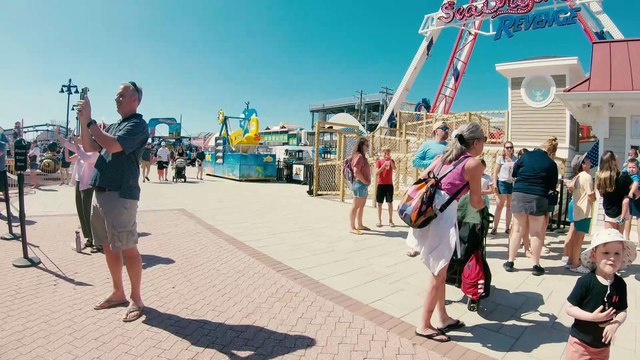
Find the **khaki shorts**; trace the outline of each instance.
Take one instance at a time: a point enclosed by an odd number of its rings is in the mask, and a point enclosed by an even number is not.
[[[115,191],[103,192],[96,191],[92,204],[91,219],[91,227],[93,238],[95,244],[104,246],[108,244],[112,250],[122,250],[136,246],[138,242],[137,224],[136,220],[138,201],[134,200],[120,198],[119,192]]]
[[[143,169],[150,169],[150,161],[146,161],[142,160],[140,162],[142,170]]]

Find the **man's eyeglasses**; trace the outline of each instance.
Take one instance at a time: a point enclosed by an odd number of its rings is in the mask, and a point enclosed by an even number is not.
[[[129,81],[128,83],[133,87],[136,92],[139,98],[140,94],[140,91],[137,85],[134,81]]]
[[[441,130],[444,131],[449,131],[449,127],[445,126],[437,128]]]

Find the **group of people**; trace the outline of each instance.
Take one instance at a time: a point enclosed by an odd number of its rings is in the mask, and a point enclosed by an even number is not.
[[[143,182],[150,182],[149,175],[151,164],[155,163],[157,167],[158,182],[168,181],[168,170],[171,164],[175,164],[178,159],[183,159],[188,161],[192,160],[197,169],[196,178],[203,181],[203,166],[205,158],[205,154],[202,147],[197,147],[195,153],[187,153],[182,146],[177,146],[175,150],[170,150],[163,141],[160,146],[154,150],[152,144],[148,143],[143,150],[141,157],[141,162]]]
[[[424,143],[414,156],[413,167],[424,169],[420,177],[425,178],[432,174],[449,174],[440,180],[434,202],[435,209],[456,194],[454,201],[425,228],[409,228],[407,244],[411,249],[407,255],[418,256],[427,267],[427,287],[421,321],[415,331],[417,335],[438,342],[451,341],[447,333],[465,326],[463,322],[450,316],[445,306],[445,281],[449,262],[459,243],[457,220],[458,202],[462,196],[468,196],[469,206],[478,210],[488,206],[488,194],[497,192],[496,220],[491,232],[496,235],[498,219],[505,212],[506,232],[509,236],[509,250],[504,269],[510,272],[515,270],[514,261],[519,248],[523,243],[533,261],[532,274],[538,277],[546,272],[539,264],[550,213],[557,204],[557,188],[560,180],[558,166],[554,160],[558,145],[557,138],[551,137],[535,149],[514,155],[513,143],[506,142],[493,170],[493,178],[485,173],[486,164],[480,157],[487,139],[478,123],[468,123],[457,129],[449,142],[449,127],[442,121],[433,124],[433,139]],[[601,158],[595,184],[589,172],[591,165],[585,154],[576,155],[571,163],[575,176],[564,180],[573,195],[570,232],[565,245],[565,260],[569,269],[583,274],[567,297],[566,313],[575,319],[570,332],[566,355],[566,359],[608,359],[611,342],[620,325],[625,322],[627,309],[626,284],[617,273],[636,259],[636,244],[622,234],[630,216],[640,216],[640,192],[637,155],[628,160],[624,171],[619,170],[614,152],[606,151]],[[354,177],[352,188],[354,199],[350,214],[351,233],[358,234],[369,229],[362,224],[362,215],[372,171],[366,158],[369,144],[367,138],[360,138],[351,158]],[[380,226],[382,200],[393,201],[387,198],[388,190],[384,172],[395,170],[395,164],[385,148],[381,157],[374,162],[379,185],[375,192]],[[602,197],[605,213],[605,229],[593,235],[590,246],[583,251],[582,242],[591,227],[591,215],[596,189]],[[390,224],[392,224],[392,205],[389,205]]]

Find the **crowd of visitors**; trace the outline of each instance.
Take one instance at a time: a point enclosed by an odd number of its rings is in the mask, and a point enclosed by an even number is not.
[[[615,333],[626,318],[627,303],[626,284],[617,273],[636,259],[636,242],[630,240],[631,219],[640,217],[640,181],[637,150],[631,149],[621,170],[620,161],[612,151],[605,151],[599,160],[595,181],[590,172],[593,166],[587,154],[577,154],[571,161],[571,176],[564,178],[555,159],[559,140],[553,136],[532,150],[521,148],[516,154],[514,144],[508,140],[495,159],[493,168],[485,175],[486,163],[481,157],[486,139],[479,124],[471,123],[458,127],[449,141],[449,126],[443,122],[435,122],[432,128],[432,139],[424,142],[411,160],[414,168],[424,170],[419,177],[427,179],[447,173],[438,183],[433,204],[434,210],[455,194],[457,200],[466,192],[467,211],[488,206],[491,194],[495,196],[495,219],[489,234],[496,236],[501,221],[508,237],[508,255],[503,267],[508,272],[516,271],[515,262],[519,249],[523,247],[524,255],[532,260],[531,273],[535,276],[545,275],[545,270],[540,263],[541,255],[549,251],[545,245],[545,237],[551,216],[558,206],[558,193],[565,184],[571,199],[568,212],[569,231],[565,240],[562,262],[569,271],[582,274],[572,291],[568,292],[566,311],[575,320],[570,332],[566,353],[566,359],[608,358],[610,345]],[[448,315],[444,299],[447,268],[459,241],[457,210],[458,202],[454,200],[450,206],[437,213],[437,217],[424,228],[409,228],[407,243],[410,257],[418,256],[427,267],[427,288],[421,320],[416,330],[417,335],[439,342],[450,341],[447,332],[464,327],[464,323]],[[367,157],[369,143],[361,137],[350,161],[355,173],[351,186],[354,197],[350,215],[351,230],[355,235],[369,229],[362,225],[362,214],[371,180],[369,163]],[[393,226],[394,171],[397,165],[388,147],[383,147],[378,157],[372,161],[376,177],[377,228],[382,226],[383,203],[387,201],[389,212],[389,225]],[[584,249],[585,236],[591,232],[592,218],[597,214],[596,191],[603,200],[604,230],[591,235],[591,244]]]

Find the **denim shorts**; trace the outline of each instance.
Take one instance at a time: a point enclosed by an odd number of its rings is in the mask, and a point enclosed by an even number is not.
[[[513,184],[509,182],[503,181],[498,181],[498,194],[507,195],[511,195],[513,192]]]
[[[514,192],[512,197],[511,210],[513,214],[523,213],[527,215],[538,216],[544,216],[549,210],[548,200],[547,197],[528,194],[518,192]]]
[[[365,197],[364,198],[368,197],[368,185],[358,180],[356,180],[352,185],[352,190],[354,197],[361,198]]]

